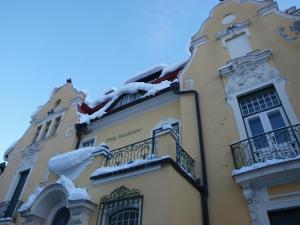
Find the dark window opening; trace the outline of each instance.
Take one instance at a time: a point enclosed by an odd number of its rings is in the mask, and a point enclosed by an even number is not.
[[[56,213],[51,223],[51,225],[67,225],[69,221],[70,217],[70,210],[68,208],[64,207],[62,208],[60,208]]]

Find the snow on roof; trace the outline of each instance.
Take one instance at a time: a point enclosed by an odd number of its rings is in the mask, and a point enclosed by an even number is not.
[[[44,189],[43,187],[37,186],[32,194],[29,196],[27,201],[21,205],[21,206],[18,210],[18,212],[22,212],[27,210],[30,209],[33,204],[37,198]]]
[[[158,161],[167,158],[172,158],[168,155],[158,158],[140,159],[138,159],[132,162],[133,163],[124,164],[119,166],[111,167],[102,167],[95,170],[90,176],[91,177],[99,176],[105,174],[118,171],[121,170],[130,168],[134,167],[138,165],[142,165],[147,163],[152,162]]]
[[[158,64],[160,65],[155,65],[155,66],[148,69],[135,75],[129,79],[124,82],[124,84],[126,84],[138,81],[139,80],[149,76],[150,75],[158,72],[163,70],[167,65],[163,64]]]
[[[19,138],[18,140],[17,140],[11,144],[11,146],[5,151],[3,156],[3,160],[7,161],[8,157],[8,156],[14,149],[17,144],[20,140]]]
[[[232,176],[236,175],[250,171],[266,167],[272,165],[278,164],[281,163],[295,160],[299,160],[300,159],[300,155],[297,156],[293,158],[283,159],[273,159],[265,161],[266,162],[252,164],[251,166],[243,167],[239,169],[233,170],[232,175]]]
[[[79,149],[74,150],[60,155],[55,156],[51,158],[50,159],[48,163],[48,167],[50,171],[56,172],[60,174],[64,171],[68,170],[75,167],[80,164],[86,160],[90,159],[94,153],[101,154],[108,156],[111,154],[109,149],[106,144],[103,143],[96,147],[87,147]]]
[[[67,190],[68,194],[68,199],[71,200],[91,200],[91,199],[86,189],[82,188],[76,188],[72,181],[66,177],[62,175],[57,181],[56,183],[60,184]]]
[[[120,89],[113,92],[107,95],[101,97],[92,105],[96,105],[105,101],[109,99],[109,100],[106,105],[91,115],[86,115],[78,112],[80,124],[81,123],[90,123],[90,120],[98,118],[100,118],[107,113],[107,110],[121,95],[126,94],[132,94],[138,92],[139,90],[147,92],[140,98],[144,98],[146,97],[155,95],[158,92],[169,87],[173,82],[177,82],[177,80],[173,81],[169,81],[165,80],[157,84],[146,83],[142,82],[137,82],[129,83],[120,88]]]
[[[160,76],[161,77],[163,77],[169,73],[173,72],[177,70],[184,65],[186,65],[184,64],[188,61],[183,61],[185,62],[181,62],[177,64],[170,66],[166,66],[164,67],[162,72]]]

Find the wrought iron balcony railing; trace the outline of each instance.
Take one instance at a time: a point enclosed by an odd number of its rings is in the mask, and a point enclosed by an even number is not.
[[[144,159],[144,160],[148,159],[153,155],[155,154],[155,140],[154,138],[150,138],[142,141],[131,144],[115,150],[112,150],[110,158],[107,160],[106,165],[108,167],[112,167],[121,165],[131,163],[138,159]]]
[[[22,204],[24,202],[20,201],[6,201],[8,202],[4,202],[0,203],[0,219],[6,218],[10,218],[14,220],[15,220],[17,211]]]
[[[193,158],[188,155],[181,146],[177,143],[174,138],[174,145],[170,146],[164,145],[166,146],[160,146],[159,141],[159,136],[151,138],[145,140],[134,143],[111,151],[111,155],[107,158],[105,167],[114,167],[132,163],[137,160],[146,160],[155,158],[159,158],[159,156],[168,153],[165,148],[172,148],[168,150],[170,155],[174,155],[174,161],[176,159],[177,164],[185,171],[195,177],[195,168],[194,170],[195,163]],[[160,149],[164,149],[164,152],[159,152]]]
[[[176,144],[176,160],[177,164],[187,172],[193,176],[194,178],[195,174],[195,164],[194,159],[190,156],[189,155],[180,145]]]
[[[293,158],[300,155],[300,124],[296,125],[279,129],[269,132],[235,143],[230,146],[232,153],[235,166],[236,169],[240,169],[241,167],[245,167],[250,166],[257,163],[262,163],[268,160],[276,159],[280,160]]]

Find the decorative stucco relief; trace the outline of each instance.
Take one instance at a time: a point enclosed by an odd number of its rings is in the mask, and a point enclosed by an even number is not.
[[[243,186],[243,194],[246,201],[247,202],[250,215],[251,219],[253,225],[260,225],[259,221],[258,220],[256,205],[255,200],[255,194],[254,189],[249,185],[245,185],[247,186]]]
[[[21,171],[32,167],[36,163],[37,159],[37,153],[40,151],[41,147],[40,145],[36,144],[33,145],[28,147],[28,148],[21,152],[21,155],[22,159],[20,165],[18,167],[17,171]]]
[[[236,95],[235,94],[256,86],[267,81],[273,80],[278,81],[279,81],[283,79],[280,75],[279,71],[275,68],[265,62],[266,63],[259,64],[259,65],[252,63],[245,63],[239,66],[233,73],[228,76],[228,82],[226,86],[225,91],[227,99],[233,98],[232,97],[232,95]]]

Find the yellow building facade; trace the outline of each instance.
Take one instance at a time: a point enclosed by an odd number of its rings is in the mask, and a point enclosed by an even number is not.
[[[299,223],[300,211],[300,91],[299,66],[300,52],[300,11],[293,7],[284,12],[279,11],[275,1],[229,0],[220,2],[211,12],[210,16],[192,38],[190,48],[191,56],[187,61],[172,68],[158,66],[129,80],[119,89],[110,88],[94,103],[87,102],[85,93],[74,88],[71,81],[53,91],[49,100],[32,115],[31,124],[23,136],[6,151],[4,157],[8,164],[0,164],[0,225],[27,224],[68,225],[72,224],[101,225],[177,225],[187,224],[196,225],[274,225],[281,224],[294,225]]]

